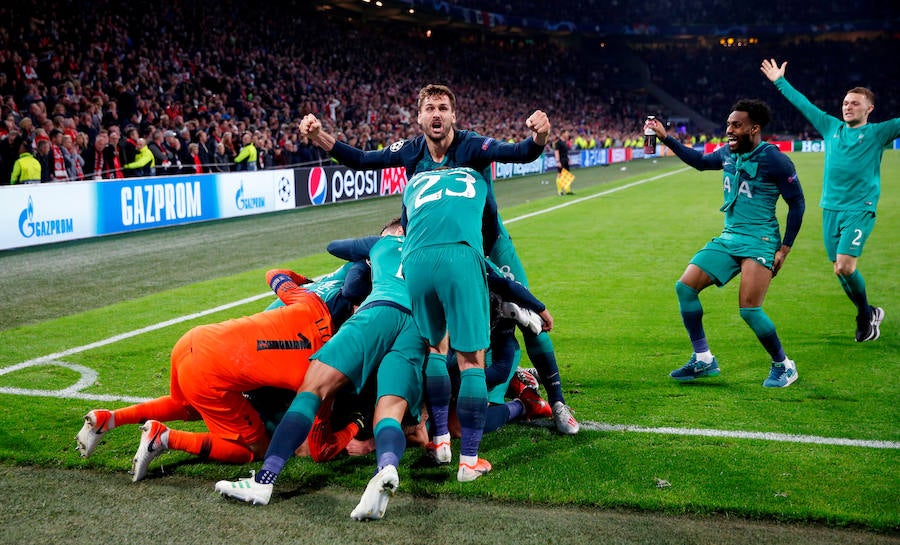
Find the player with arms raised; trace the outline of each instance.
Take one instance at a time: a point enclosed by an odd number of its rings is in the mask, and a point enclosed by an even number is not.
[[[695,351],[686,364],[669,375],[681,382],[720,374],[717,360],[710,351],[702,323],[703,310],[699,298],[699,292],[712,285],[722,286],[740,273],[741,277],[739,296],[740,314],[772,358],[770,373],[763,383],[764,387],[787,387],[798,378],[795,364],[785,354],[774,325],[761,307],[772,279],[782,266],[800,229],[805,208],[804,196],[793,164],[777,147],[762,140],[761,132],[771,118],[767,104],[757,100],[740,100],[732,108],[726,127],[727,145],[707,154],[688,148],[666,133],[664,126],[654,118],[645,124],[687,164],[699,170],[723,170],[724,203],[720,210],[725,213],[725,226],[722,233],[697,252],[676,284],[676,292],[683,321]],[[775,213],[778,197],[783,196],[789,207],[784,237],[780,236],[779,224]]]
[[[823,210],[823,238],[829,260],[833,263],[834,272],[846,294],[857,308],[857,327],[855,337],[857,342],[871,341],[879,338],[884,309],[869,305],[865,281],[857,268],[857,262],[874,227],[881,182],[880,171],[883,149],[894,139],[900,137],[900,117],[880,123],[869,123],[868,118],[874,108],[874,94],[868,88],[856,87],[847,92],[842,103],[843,120],[827,114],[813,104],[784,78],[787,62],[778,65],[774,59],[762,61],[761,70],[776,87],[803,115],[823,137],[825,149],[823,187],[820,205]]]
[[[546,114],[538,109],[527,118],[526,125],[532,132],[531,136],[518,143],[506,143],[465,130],[456,130],[456,96],[444,85],[428,84],[419,91],[417,103],[418,122],[424,134],[412,139],[397,142],[382,150],[365,152],[341,142],[322,129],[321,122],[311,113],[301,121],[300,132],[343,164],[358,169],[370,169],[404,166],[408,176],[442,167],[471,167],[479,172],[490,185],[485,207],[496,216],[496,206],[488,170],[492,162],[527,163],[539,158],[547,142],[551,126]],[[538,370],[541,381],[547,391],[557,429],[562,433],[573,434],[578,433],[579,425],[565,401],[553,344],[547,332],[536,335],[529,333],[523,334],[529,358]],[[498,217],[493,225],[485,225],[485,250],[506,275],[528,287],[528,279],[508,233]],[[450,402],[449,376],[430,362],[425,371],[431,379],[427,385],[429,404],[438,397],[440,403]],[[441,411],[430,406],[432,423],[438,430],[435,440],[438,460],[449,462],[449,437]]]

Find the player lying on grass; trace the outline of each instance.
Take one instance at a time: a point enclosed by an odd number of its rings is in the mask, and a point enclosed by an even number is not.
[[[170,394],[156,399],[115,410],[93,409],[85,417],[85,423],[76,436],[77,450],[85,457],[90,456],[106,433],[121,425],[142,423],[140,443],[132,464],[133,481],[138,481],[146,476],[150,462],[166,450],[181,450],[210,460],[242,464],[260,458],[268,449],[269,439],[263,420],[243,393],[267,386],[295,390],[302,384],[309,365],[309,358],[331,337],[333,329],[332,316],[326,303],[315,293],[300,286],[310,282],[304,277],[282,271],[269,271],[266,280],[286,306],[280,308],[214,324],[197,326],[181,337],[172,350],[171,361]],[[189,432],[169,428],[162,422],[204,420],[209,432]]]

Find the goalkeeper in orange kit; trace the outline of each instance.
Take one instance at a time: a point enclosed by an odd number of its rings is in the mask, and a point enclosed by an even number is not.
[[[142,403],[115,410],[95,409],[86,414],[84,426],[76,436],[77,448],[83,457],[90,456],[106,432],[121,425],[143,423],[140,444],[132,465],[133,480],[137,481],[146,476],[149,463],[165,450],[182,450],[209,460],[233,463],[247,463],[264,455],[270,439],[262,418],[244,393],[263,387],[281,388],[297,392],[309,366],[309,357],[325,344],[333,332],[333,321],[329,306],[312,290],[301,286],[310,280],[290,271],[274,270],[267,274],[268,283],[284,303],[284,307],[218,323],[198,326],[186,333],[174,346],[171,356],[170,394]],[[170,429],[163,422],[175,420],[196,420],[203,419],[209,431],[197,433]]]

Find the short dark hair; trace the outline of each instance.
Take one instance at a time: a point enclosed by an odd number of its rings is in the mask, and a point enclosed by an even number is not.
[[[417,111],[421,111],[422,104],[426,98],[441,96],[447,96],[449,99],[452,111],[456,112],[456,101],[455,96],[448,86],[439,84],[428,84],[419,91],[417,102]]]
[[[395,227],[396,226],[401,225],[401,217],[394,217],[385,224],[382,228],[380,232],[382,234],[387,230]]]
[[[26,137],[22,134],[16,135],[11,143],[11,149],[15,151],[16,154],[20,153],[20,150],[23,145],[27,143]]]
[[[732,111],[737,111],[746,112],[751,121],[763,128],[771,121],[771,111],[769,107],[764,101],[757,99],[741,99],[732,106]]]

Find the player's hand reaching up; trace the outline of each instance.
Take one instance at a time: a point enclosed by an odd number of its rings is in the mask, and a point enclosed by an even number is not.
[[[540,110],[536,110],[526,121],[526,127],[534,132],[533,138],[536,143],[540,145],[546,145],[551,126],[549,119],[546,113]]]
[[[774,59],[762,60],[761,70],[771,82],[775,82],[778,78],[784,77],[787,65],[787,61],[783,62],[780,67]]]

